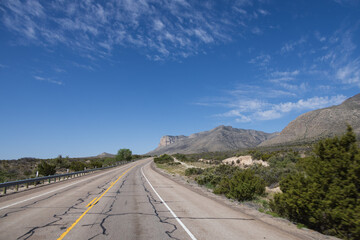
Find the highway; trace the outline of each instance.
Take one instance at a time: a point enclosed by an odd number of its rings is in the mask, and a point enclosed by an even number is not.
[[[152,159],[144,159],[118,167],[81,177],[1,197],[0,202],[0,239],[148,239],[271,239],[316,239],[305,233],[287,231],[233,209],[212,199],[195,192],[154,171],[150,166]]]

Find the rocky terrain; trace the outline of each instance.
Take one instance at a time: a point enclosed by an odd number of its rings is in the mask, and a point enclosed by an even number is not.
[[[326,137],[343,134],[346,130],[348,123],[352,126],[354,131],[359,138],[360,134],[360,94],[358,94],[346,100],[342,104],[322,109],[311,111],[301,115],[291,122],[283,129],[279,135],[271,139],[269,139],[260,144],[260,146],[265,146],[287,144],[292,144],[310,142]]]
[[[189,136],[165,136],[161,138],[158,148],[148,153],[152,155],[183,153],[196,153],[207,152],[226,151],[244,148],[254,147],[258,145],[262,142],[274,136],[273,134],[252,130],[238,129],[230,126],[220,126],[209,131],[202,132],[193,134]]]

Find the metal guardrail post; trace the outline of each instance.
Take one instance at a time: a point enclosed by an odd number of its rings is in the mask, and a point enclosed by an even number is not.
[[[3,187],[3,194],[7,194],[6,193],[7,188],[5,187]]]
[[[20,190],[19,189],[19,185],[16,185],[16,191]]]

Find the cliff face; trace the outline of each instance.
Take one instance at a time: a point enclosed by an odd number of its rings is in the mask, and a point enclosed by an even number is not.
[[[249,147],[254,147],[273,136],[273,134],[252,130],[248,130],[233,128],[229,126],[220,126],[209,131],[202,132],[193,134],[188,137],[183,135],[179,136],[165,136],[161,138],[158,148],[148,153],[149,154],[153,155],[181,153],[196,153],[205,152],[226,151],[239,149]]]
[[[322,138],[343,134],[346,130],[348,123],[353,127],[355,133],[359,136],[360,134],[360,94],[358,94],[353,97],[348,99],[339,105],[313,111],[311,111],[301,115],[286,126],[279,135],[260,144],[260,146],[266,146],[284,144],[300,143],[315,140]]]
[[[175,143],[185,138],[187,138],[187,137],[182,135],[180,136],[173,136],[165,135],[167,136],[163,136],[160,140],[160,142],[158,147],[167,146],[171,144]]]

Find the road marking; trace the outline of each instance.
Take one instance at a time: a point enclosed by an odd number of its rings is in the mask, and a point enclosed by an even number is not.
[[[89,207],[97,198],[96,196],[92,201],[87,204],[86,207]]]
[[[106,191],[102,193],[102,195],[95,200],[93,204],[89,206],[87,210],[69,227],[57,240],[62,240],[77,224],[86,214],[86,213],[92,209],[97,202],[113,187],[118,181],[119,180],[129,171],[136,166],[138,165],[136,163],[136,165],[128,169],[122,174],[117,178],[117,180],[112,183]]]
[[[97,175],[90,178],[84,179],[80,181],[76,181],[75,183],[70,184],[63,187],[58,188],[54,190],[41,194],[27,199],[14,203],[8,205],[0,208],[0,210],[5,209],[12,206],[37,198],[63,189],[74,185],[82,182],[87,181],[94,178],[107,174],[111,172],[119,170],[120,169],[114,169],[114,170]],[[120,166],[123,167],[125,166]]]
[[[141,169],[141,172],[144,177],[152,189],[156,194],[160,200],[166,207],[177,221],[183,228],[190,237],[193,240],[197,240],[196,238],[190,231],[182,222],[171,209],[161,197],[154,188],[150,182],[145,175],[143,171],[143,166]],[[150,161],[149,165],[151,163]]]

